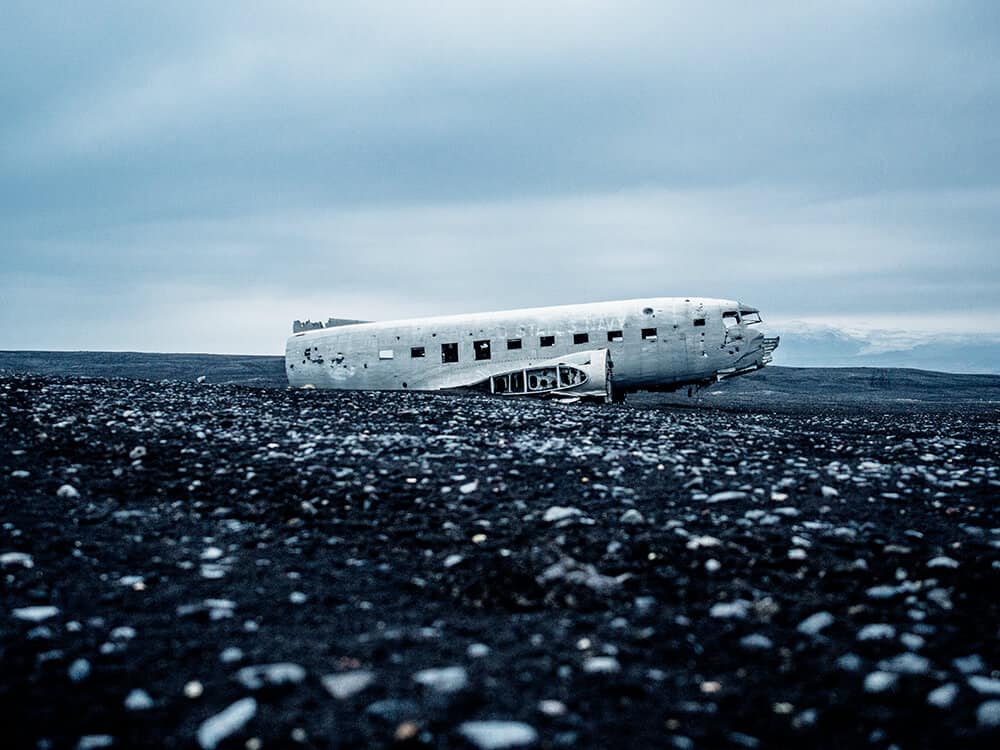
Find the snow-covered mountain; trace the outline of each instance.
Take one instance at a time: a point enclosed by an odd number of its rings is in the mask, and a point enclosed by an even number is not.
[[[861,330],[793,321],[769,323],[767,333],[781,335],[781,344],[774,357],[774,364],[801,367],[902,367],[958,373],[1000,374],[1000,330],[995,334],[964,334],[945,332],[918,332],[883,329]]]

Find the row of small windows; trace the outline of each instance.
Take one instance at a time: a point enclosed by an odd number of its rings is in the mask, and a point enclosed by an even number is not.
[[[477,361],[490,360],[492,355],[490,339],[473,341],[474,354]],[[459,361],[458,343],[441,343],[441,363],[454,363]],[[645,328],[640,330],[642,341],[657,341],[657,328]],[[612,343],[620,343],[624,341],[624,335],[622,330],[607,331],[607,342]],[[590,342],[590,333],[573,333],[573,345],[584,345]],[[555,345],[556,339],[555,335],[543,335],[538,338],[540,347],[551,347]],[[322,357],[313,356],[311,347],[305,349],[303,363],[309,361],[320,365],[323,361]],[[522,338],[511,338],[506,341],[507,350],[522,350]],[[426,348],[422,346],[413,346],[410,351],[413,359],[426,358]],[[380,360],[394,360],[394,351],[390,349],[381,349],[378,354]],[[703,327],[707,324],[705,317],[692,320],[695,327]],[[726,316],[734,315],[727,312]]]
[[[472,342],[476,361],[490,360],[492,355],[491,341],[487,339]],[[441,344],[441,363],[454,363],[459,361],[458,342]],[[607,332],[607,341],[611,343],[619,343],[624,341],[623,330],[613,330]],[[657,341],[657,328],[643,328],[641,332],[641,338],[646,341]],[[573,345],[582,345],[590,342],[590,333],[574,333],[573,338]],[[555,345],[556,337],[552,335],[543,335],[539,337],[539,347],[550,347]],[[518,338],[506,339],[507,350],[522,350],[522,339]],[[426,358],[426,348],[423,346],[411,347],[411,358]],[[694,326],[705,326],[705,319],[695,319]]]

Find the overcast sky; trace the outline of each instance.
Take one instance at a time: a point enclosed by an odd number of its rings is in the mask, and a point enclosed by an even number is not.
[[[0,32],[0,349],[104,349],[281,353],[293,318],[353,317],[371,319],[649,296],[721,296],[758,305],[773,326],[811,325],[907,332],[1000,333],[1000,3],[992,2],[592,2],[274,3],[47,3],[6,1]]]

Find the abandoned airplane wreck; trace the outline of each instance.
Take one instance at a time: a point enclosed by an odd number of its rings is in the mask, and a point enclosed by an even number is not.
[[[330,319],[326,325],[297,322],[286,345],[286,372],[290,386],[353,390],[418,390],[473,389],[506,396],[535,396],[571,400],[583,399],[610,402],[638,390],[671,391],[684,387],[697,387],[758,369],[768,364],[779,341],[750,328],[762,322],[759,311],[736,301],[706,298],[652,298],[378,322]]]

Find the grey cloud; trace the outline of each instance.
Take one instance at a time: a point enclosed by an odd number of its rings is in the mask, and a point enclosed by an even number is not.
[[[453,4],[422,10],[408,4],[284,4],[250,10],[244,3],[161,4],[131,11],[113,3],[57,8],[15,2],[1,31],[0,90],[6,113],[0,124],[0,230],[4,238],[0,293],[25,303],[79,311],[91,324],[59,335],[89,347],[130,335],[120,323],[137,304],[149,320],[171,318],[171,299],[239,324],[240,299],[253,298],[274,316],[411,314],[657,294],[739,295],[785,316],[917,310],[932,306],[996,312],[1000,273],[992,259],[1000,214],[995,116],[1000,107],[1000,28],[994,3],[773,4],[766,10],[738,3],[702,7],[663,2]],[[20,342],[20,312],[0,316],[0,336]],[[254,349],[267,351],[278,332],[262,320]],[[197,342],[205,333],[178,323]]]

